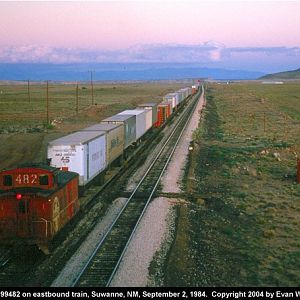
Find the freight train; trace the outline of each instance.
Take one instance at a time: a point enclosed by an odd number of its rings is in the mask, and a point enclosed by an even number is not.
[[[114,164],[120,164],[122,160],[130,151],[145,135],[152,128],[161,127],[177,109],[179,105],[191,95],[196,93],[199,88],[199,84],[163,96],[162,103],[143,103],[133,110],[126,110],[103,120],[98,124],[83,129],[79,131],[49,142],[47,155],[50,165],[41,165],[35,164],[19,166],[11,169],[7,169],[0,172],[0,244],[10,244],[16,241],[20,241],[30,244],[37,244],[43,251],[47,253],[47,245],[60,230],[76,215],[80,208],[79,190],[84,191],[84,188],[96,178],[102,175]]]

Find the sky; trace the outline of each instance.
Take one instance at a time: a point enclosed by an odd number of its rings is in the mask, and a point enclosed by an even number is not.
[[[265,71],[277,71],[300,68],[300,1],[197,1],[188,0],[158,1],[153,0],[125,1],[0,1],[0,63],[25,62],[68,63],[85,62],[128,62],[197,63],[206,66]]]

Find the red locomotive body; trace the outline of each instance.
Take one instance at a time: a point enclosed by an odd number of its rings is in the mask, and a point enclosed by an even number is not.
[[[76,214],[79,209],[78,190],[78,174],[73,172],[65,172],[49,166],[31,165],[32,166],[21,167],[0,171],[0,243],[11,243],[17,240],[22,240],[30,244],[37,244],[42,250],[63,226]]]

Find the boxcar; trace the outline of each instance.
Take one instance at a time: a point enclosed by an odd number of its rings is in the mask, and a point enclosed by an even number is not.
[[[84,186],[88,183],[105,169],[107,165],[106,158],[106,141],[105,132],[98,132],[94,131],[88,132],[79,131],[55,140],[48,143],[48,158],[50,161],[51,166],[70,171],[77,172],[79,175],[79,185]]]
[[[78,192],[78,174],[71,172],[65,172],[49,166],[41,165],[28,165],[11,169],[7,169],[0,172],[0,239],[1,243],[10,243],[20,240],[30,244],[37,244],[44,250],[47,244],[56,234],[76,214],[79,209]]]
[[[172,105],[173,111],[179,103],[179,94],[177,93],[170,93],[166,95],[165,95],[163,99],[167,101],[172,101]]]
[[[80,131],[89,131],[105,132],[106,138],[106,158],[107,164],[111,164],[113,162],[123,154],[124,148],[124,132],[123,125],[121,124],[115,124],[99,123],[101,124],[96,124],[86,128],[85,128]]]
[[[126,149],[136,141],[136,116],[134,115],[114,115],[101,121],[102,124],[118,124],[123,126],[124,134],[124,149]]]

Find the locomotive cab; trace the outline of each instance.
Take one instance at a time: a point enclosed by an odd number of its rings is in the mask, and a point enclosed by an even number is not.
[[[79,209],[78,192],[78,174],[73,172],[64,172],[52,167],[31,165],[32,166],[18,167],[13,169],[3,170],[0,174],[0,241],[4,243],[10,243],[16,240],[22,240],[27,242],[25,243],[42,245],[47,244],[53,237],[76,213]]]

